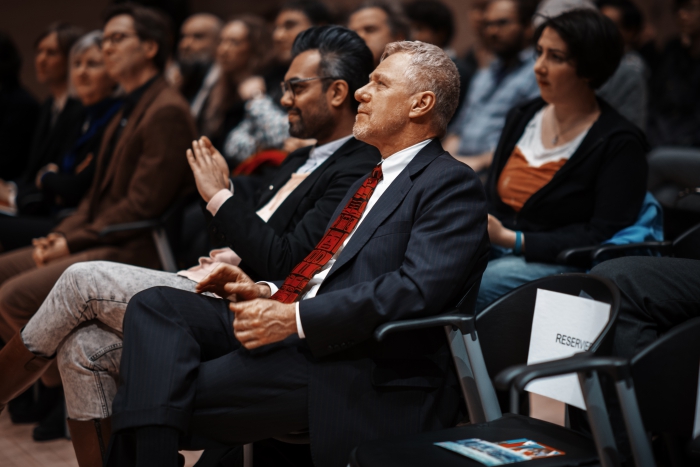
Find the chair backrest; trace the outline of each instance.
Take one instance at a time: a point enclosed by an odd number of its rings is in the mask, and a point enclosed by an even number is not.
[[[591,299],[611,304],[610,319],[601,334],[588,350],[603,355],[609,354],[612,344],[612,330],[617,316],[620,298],[618,288],[607,279],[588,274],[574,273],[546,277],[526,284],[512,291],[492,304],[477,316],[476,327],[486,366],[491,379],[508,367],[527,363],[537,289],[543,289],[578,296],[583,292]]]
[[[688,439],[692,436],[695,412],[700,364],[700,318],[695,318],[673,329],[632,358],[632,372],[637,400],[646,430],[661,433],[667,433]]]
[[[673,253],[675,257],[691,259],[700,259],[700,224],[697,224],[676,238],[673,243]]]

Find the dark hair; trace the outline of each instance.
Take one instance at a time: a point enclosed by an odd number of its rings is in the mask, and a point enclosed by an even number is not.
[[[403,8],[400,4],[394,1],[386,0],[367,0],[354,10],[353,13],[370,8],[378,8],[384,11],[387,16],[387,21],[393,37],[402,36],[405,38],[409,38],[409,23]]]
[[[104,25],[114,17],[122,15],[129,15],[133,20],[135,32],[141,41],[152,41],[157,44],[158,50],[153,60],[154,65],[162,72],[165,68],[166,63],[172,49],[173,39],[169,19],[158,11],[154,9],[131,3],[113,5],[107,9],[104,15]]]
[[[574,61],[578,77],[588,78],[591,89],[596,89],[603,85],[617,69],[624,52],[623,40],[618,29],[612,21],[598,12],[590,9],[574,9],[552,18],[545,18],[544,22],[535,30],[534,41],[537,43],[545,28],[549,27],[558,33],[569,49],[569,56]]]
[[[598,0],[597,6],[600,10],[604,7],[611,7],[620,10],[621,14],[621,25],[623,29],[637,33],[642,30],[644,23],[644,18],[640,9],[630,0]]]
[[[352,30],[339,26],[321,26],[308,29],[297,36],[292,47],[292,59],[307,50],[318,50],[321,58],[318,71],[319,76],[327,76],[343,80],[348,83],[350,104],[354,110],[360,105],[353,97],[356,90],[368,83],[368,78],[374,67],[373,54],[359,35]],[[324,82],[324,89],[328,89],[329,83]]]
[[[267,64],[269,58],[269,54],[271,39],[267,23],[263,18],[257,15],[249,14],[244,14],[232,17],[223,27],[233,22],[238,21],[244,24],[248,31],[246,40],[250,43],[251,57],[249,64],[250,71],[254,73],[259,73]]]
[[[319,1],[315,0],[290,0],[284,4],[280,10],[280,13],[286,11],[298,11],[304,14],[314,26],[318,26],[330,24],[334,22],[333,17],[326,5]]]
[[[58,46],[61,53],[67,60],[71,46],[84,34],[83,29],[65,22],[55,22],[48,26],[37,38],[34,43],[35,49],[43,39],[55,32],[57,36]]]
[[[20,53],[11,37],[7,34],[1,31],[0,32],[0,86],[5,87],[13,87],[18,85],[22,61]]]
[[[675,9],[678,10],[684,7],[693,1],[691,0],[676,0],[675,3]]]
[[[450,43],[454,36],[454,24],[452,11],[444,4],[437,0],[416,0],[405,6],[406,15],[411,21],[425,25],[436,33],[444,32],[444,42],[436,45],[442,48],[447,47]]]

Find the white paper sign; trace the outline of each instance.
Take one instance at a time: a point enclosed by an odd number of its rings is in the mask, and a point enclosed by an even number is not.
[[[575,296],[546,290],[538,289],[536,299],[527,365],[565,358],[588,349],[605,327],[609,319],[610,311],[609,304]],[[528,384],[526,390],[584,409],[585,405],[576,374],[540,379]]]

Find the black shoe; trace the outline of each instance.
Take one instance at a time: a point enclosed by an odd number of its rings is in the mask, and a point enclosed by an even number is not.
[[[63,396],[61,396],[50,412],[41,421],[33,430],[33,439],[36,441],[47,441],[66,437],[66,423],[65,404]]]
[[[33,395],[34,387],[29,389],[8,404],[8,407],[12,421],[17,424],[36,423],[44,419],[59,402],[63,405],[63,391],[62,387],[48,388],[39,381],[39,398],[35,401]]]

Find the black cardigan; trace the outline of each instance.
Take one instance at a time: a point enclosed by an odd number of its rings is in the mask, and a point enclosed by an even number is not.
[[[511,110],[508,114],[502,135],[494,155],[492,169],[486,185],[490,213],[500,220],[506,228],[522,231],[524,235],[524,255],[527,261],[555,262],[557,255],[567,248],[596,245],[612,237],[615,233],[636,222],[646,191],[647,169],[646,155],[647,145],[644,134],[603,100],[599,99],[601,113],[576,151],[548,183],[534,194],[517,213],[500,199],[497,189],[499,177],[528,123],[546,103],[540,97]]]

